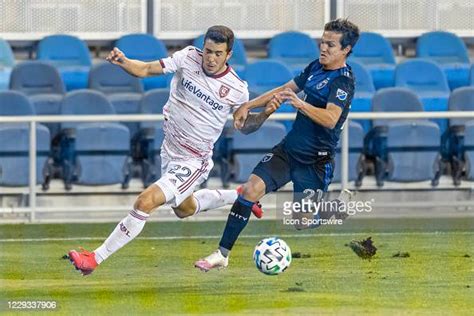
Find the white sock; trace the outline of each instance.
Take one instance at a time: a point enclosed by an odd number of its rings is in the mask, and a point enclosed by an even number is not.
[[[114,230],[104,242],[103,244],[94,251],[96,260],[98,264],[107,259],[111,255],[120,249],[137,236],[139,235],[143,228],[149,215],[147,213],[136,210],[132,210],[116,227]]]
[[[237,197],[237,190],[217,190],[203,189],[198,191],[194,192],[194,196],[197,202],[198,207],[195,214],[206,211],[210,209],[218,208],[224,206],[228,204],[233,204]]]

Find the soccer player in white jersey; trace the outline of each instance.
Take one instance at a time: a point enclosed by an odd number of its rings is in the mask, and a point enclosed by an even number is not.
[[[165,138],[161,149],[162,171],[161,178],[142,192],[135,201],[132,211],[121,221],[102,245],[92,252],[71,250],[68,255],[75,268],[85,275],[92,273],[98,265],[133,239],[141,232],[151,212],[166,203],[170,203],[179,218],[184,218],[205,210],[233,203],[237,197],[237,190],[201,190],[193,193],[195,188],[206,180],[213,165],[212,159],[213,145],[220,135],[229,114],[239,105],[248,101],[249,96],[247,83],[241,80],[227,63],[231,56],[234,39],[233,31],[224,26],[213,26],[206,32],[203,52],[192,45],[176,52],[171,56],[157,61],[145,62],[129,59],[117,48],[113,49],[106,59],[110,62],[121,67],[130,74],[139,77],[173,73],[169,100],[163,109]],[[269,102],[265,111],[255,115],[253,120],[247,120],[257,128],[279,105],[278,101]],[[255,212],[261,214],[261,209],[255,204]]]

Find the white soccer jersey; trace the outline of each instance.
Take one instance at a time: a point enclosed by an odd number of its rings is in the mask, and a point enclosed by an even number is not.
[[[175,73],[171,82],[170,96],[163,110],[165,118],[164,127],[165,137],[162,148],[171,159],[184,160],[190,158],[207,159],[212,156],[212,151],[215,141],[219,138],[228,116],[234,108],[247,101],[249,97],[247,82],[241,80],[230,66],[221,74],[214,76],[207,76],[202,68],[203,52],[194,46],[189,46],[160,61],[165,73]]]

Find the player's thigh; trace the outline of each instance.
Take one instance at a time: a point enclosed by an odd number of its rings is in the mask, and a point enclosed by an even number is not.
[[[293,160],[291,163],[291,180],[293,181],[294,191],[296,193],[302,193],[310,191],[318,191],[327,192],[329,184],[331,183],[333,176],[334,164],[333,160],[325,160],[312,164],[302,164]]]
[[[289,158],[287,154],[284,150],[282,145],[280,144],[273,148],[271,152],[266,154],[257,165],[251,173],[256,176],[263,181],[265,188],[265,194],[277,190],[289,182],[291,178],[290,171]]]
[[[293,182],[294,189],[293,194],[293,202],[298,203],[302,203],[303,200],[309,200],[316,202],[320,200],[325,192],[327,192],[328,188],[333,176],[334,163],[331,159],[313,164],[303,164],[296,162],[292,162],[291,178]],[[312,210],[308,209],[297,213],[293,213],[293,218],[305,218],[312,219],[314,215]]]
[[[194,191],[194,189],[206,180],[213,165],[212,159],[204,160],[191,159],[184,161],[167,161],[165,171],[161,176],[161,178],[154,183],[160,187],[164,194],[167,203],[171,203],[172,207],[177,207],[191,196]]]

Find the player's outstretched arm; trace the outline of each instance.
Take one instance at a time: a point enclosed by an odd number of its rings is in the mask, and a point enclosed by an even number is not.
[[[338,106],[330,102],[327,103],[326,109],[320,108],[315,107],[301,99],[291,90],[288,89],[283,91],[278,94],[280,98],[291,104],[294,108],[302,112],[306,115],[313,121],[329,129],[333,129],[338,121],[340,116],[342,113],[342,109]]]
[[[254,132],[259,129],[268,117],[272,114],[281,106],[282,100],[278,96],[274,96],[267,104],[264,111],[257,113],[249,113],[240,131],[244,134],[249,134]]]
[[[265,106],[277,96],[279,92],[289,89],[297,93],[301,91],[293,80],[291,80],[283,85],[264,93],[258,97],[251,100],[243,104],[233,115],[234,119],[234,127],[237,129],[241,129],[246,121],[250,110],[256,108]]]
[[[163,74],[163,69],[159,61],[147,62],[131,59],[127,58],[123,52],[116,47],[109,53],[109,54],[106,58],[106,60],[113,64],[118,65],[130,74],[137,77],[146,77],[156,75]]]

